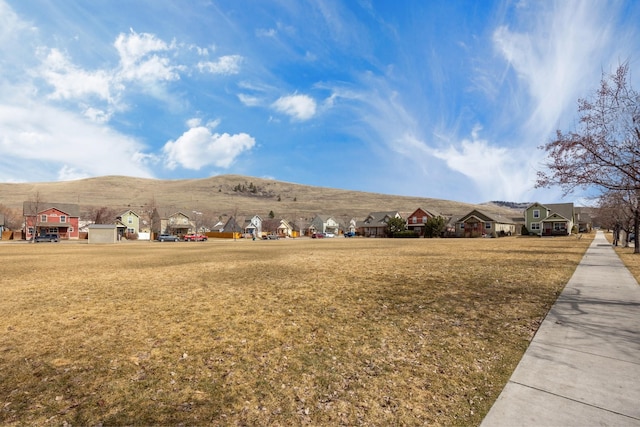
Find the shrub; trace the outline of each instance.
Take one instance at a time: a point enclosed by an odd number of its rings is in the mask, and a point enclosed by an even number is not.
[[[525,236],[529,235],[529,232],[526,226],[527,225],[522,225],[521,231],[521,235]]]
[[[415,232],[410,230],[406,230],[406,231],[397,232],[392,234],[393,239],[394,238],[418,238],[419,234]]]

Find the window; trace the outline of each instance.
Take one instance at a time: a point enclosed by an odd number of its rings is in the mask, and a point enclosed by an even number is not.
[[[490,229],[492,228],[492,224],[490,222],[486,222],[488,223],[485,223],[485,229]]]
[[[465,224],[463,223],[461,223],[460,226],[461,229],[464,229],[465,228]]]
[[[540,229],[540,223],[531,223],[531,229],[532,231],[537,230],[539,231]]]
[[[554,222],[554,229],[555,231],[559,231],[566,230],[566,225],[564,222],[560,223],[556,222],[555,224]]]
[[[533,210],[533,218],[540,218],[540,210],[536,209],[537,210]]]
[[[66,223],[66,217],[65,215],[61,215],[60,218],[60,223]]]
[[[127,219],[128,224],[133,224],[133,219],[130,215]]]
[[[128,234],[134,234],[135,232],[136,231],[132,228],[128,228],[127,231]]]
[[[47,215],[43,214],[42,216],[41,214],[41,222],[46,222],[47,220]]]
[[[417,218],[418,217],[414,216],[412,218],[412,223],[415,224],[417,223]]]
[[[423,216],[422,219],[422,223],[425,223],[426,225],[427,220],[427,216]]]

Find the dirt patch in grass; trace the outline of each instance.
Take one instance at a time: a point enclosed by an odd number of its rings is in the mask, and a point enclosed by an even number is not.
[[[141,242],[104,246],[76,244],[0,244],[2,260],[0,319],[0,424],[106,425],[139,424],[286,425],[478,425],[508,379],[548,309],[570,277],[591,239],[540,238],[402,240],[338,238],[321,240],[239,241],[170,244]]]

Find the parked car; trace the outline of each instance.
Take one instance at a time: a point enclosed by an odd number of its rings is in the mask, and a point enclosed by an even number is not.
[[[173,235],[169,234],[160,234],[159,236],[158,234],[157,240],[161,242],[169,241],[173,241],[176,242],[180,240],[178,236]]]
[[[313,233],[311,237],[314,238],[323,238],[325,237],[324,233]]]
[[[58,242],[60,237],[56,234],[48,233],[46,234],[41,234],[35,237],[34,241],[37,243],[38,242]]]
[[[344,235],[345,238],[349,237],[353,237],[355,236],[355,232],[351,231],[347,231],[349,232],[345,232]]]
[[[326,232],[325,234],[324,232],[324,237],[328,238],[332,238],[335,237],[335,234],[333,233]]]
[[[276,234],[270,234],[266,236],[268,240],[279,240],[279,236]]]
[[[184,235],[183,240],[186,241],[207,241],[208,239],[206,235],[200,234],[195,234],[192,233]]]

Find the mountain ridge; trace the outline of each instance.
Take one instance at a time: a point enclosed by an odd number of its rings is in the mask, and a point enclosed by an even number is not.
[[[7,207],[21,210],[23,202],[37,200],[49,203],[78,203],[82,213],[102,206],[122,212],[128,209],[145,211],[155,207],[166,214],[181,211],[187,214],[195,211],[218,217],[241,215],[265,215],[272,213],[278,217],[295,219],[302,218],[308,219],[317,214],[331,215],[341,220],[347,217],[362,219],[370,212],[381,211],[398,211],[407,215],[419,207],[446,216],[466,214],[473,209],[504,215],[514,215],[516,210],[490,204],[474,204],[450,200],[424,197],[396,195],[321,187],[240,175],[219,175],[206,178],[167,180],[109,175],[70,181],[27,183],[0,183],[1,203]]]

